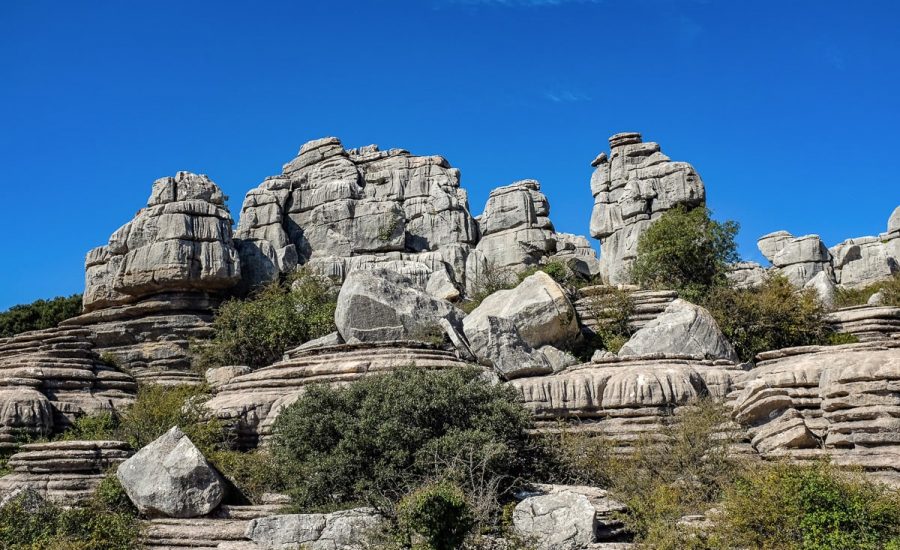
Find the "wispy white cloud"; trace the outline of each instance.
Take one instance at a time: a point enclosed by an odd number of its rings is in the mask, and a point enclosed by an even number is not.
[[[551,90],[549,91],[545,91],[543,95],[545,99],[555,103],[572,103],[584,101],[590,101],[591,97],[587,94],[577,90]]]

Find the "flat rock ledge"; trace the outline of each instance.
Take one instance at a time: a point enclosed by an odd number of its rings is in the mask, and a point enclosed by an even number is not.
[[[890,339],[893,335],[900,334],[900,307],[864,305],[840,309],[827,315],[826,320],[836,332],[853,334],[862,342]]]
[[[69,505],[87,502],[110,468],[117,466],[132,455],[130,445],[120,441],[61,441],[57,442],[24,444],[9,460],[8,466],[12,469],[12,473],[0,478],[0,495],[8,494],[18,489],[32,489],[43,497],[60,504]]]
[[[596,285],[583,288],[579,290],[574,305],[583,331],[590,333],[594,332],[601,326],[611,320],[612,310],[617,307],[610,299],[616,291],[622,291],[626,293],[633,306],[633,313],[629,316],[628,323],[629,329],[635,332],[654,320],[665,311],[669,304],[678,298],[677,292],[670,290],[640,290],[637,286],[623,285],[618,286]]]
[[[286,353],[282,361],[247,374],[236,376],[216,388],[216,395],[206,404],[210,411],[232,429],[241,445],[251,447],[270,434],[272,425],[282,409],[296,400],[307,385],[319,383],[346,384],[367,375],[388,372],[406,367],[430,369],[460,368],[474,365],[458,358],[455,352],[442,349],[421,342],[397,341],[390,342],[343,344],[306,349],[302,346]]]

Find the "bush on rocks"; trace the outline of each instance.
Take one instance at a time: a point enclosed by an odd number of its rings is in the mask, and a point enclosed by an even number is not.
[[[712,314],[720,328],[737,352],[741,360],[749,361],[759,352],[795,346],[823,344],[829,343],[829,332],[824,321],[825,311],[813,289],[798,290],[783,276],[774,274],[767,277],[761,286],[751,289],[736,289],[728,287],[718,287],[709,293],[703,304]]]
[[[292,481],[289,491],[296,509],[303,511],[363,504],[373,506],[392,516],[396,502],[418,485],[434,479],[443,479],[457,483],[468,495],[475,495],[483,502],[493,502],[494,514],[498,508],[496,502],[512,488],[523,467],[530,415],[521,405],[514,388],[489,383],[478,369],[456,369],[437,371],[408,368],[388,374],[367,377],[342,387],[313,386],[280,414],[274,426],[272,450],[284,469],[285,479]]]
[[[735,239],[739,225],[733,221],[718,222],[710,218],[710,211],[704,208],[696,208],[688,210],[680,206],[665,213],[658,219],[640,236],[637,247],[637,256],[631,268],[631,277],[636,283],[648,288],[677,290],[684,299],[697,303],[710,289],[726,284],[728,265],[739,260]]]
[[[472,514],[464,492],[457,486],[445,482],[422,486],[403,498],[398,505],[398,522],[405,538],[404,543],[413,548],[424,550],[452,550],[461,548],[474,524]]]
[[[329,334],[335,330],[334,319],[336,296],[328,280],[302,268],[282,282],[274,282],[262,288],[246,300],[233,299],[223,303],[217,312],[212,325],[214,336],[209,342],[195,343],[194,367],[202,371],[210,367],[229,365],[245,365],[255,368],[266,366],[280,359],[285,351],[310,340]]]
[[[859,289],[853,289],[837,287],[834,306],[837,308],[854,306],[866,304],[875,293],[880,292],[883,298],[882,305],[889,306],[900,307],[900,274],[896,274],[890,279],[880,281]]]
[[[82,294],[74,294],[67,297],[58,297],[48,300],[41,299],[29,304],[16,305],[4,312],[0,313],[0,338],[12,336],[24,332],[52,328],[62,321],[80,314],[82,310]]]

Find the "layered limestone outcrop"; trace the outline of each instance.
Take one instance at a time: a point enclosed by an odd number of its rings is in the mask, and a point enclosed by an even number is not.
[[[277,514],[283,506],[276,504],[234,506],[221,504],[213,513],[203,517],[182,519],[176,518],[156,518],[142,521],[141,538],[142,548],[149,550],[170,550],[177,549],[206,550],[224,550],[228,548],[247,550],[255,549],[255,545],[246,536],[247,527],[255,519]]]
[[[827,314],[825,318],[835,332],[852,334],[863,342],[878,340],[887,340],[900,333],[900,307],[871,305],[865,305],[843,308]]]
[[[256,446],[261,438],[270,434],[273,423],[283,408],[296,400],[308,385],[318,383],[345,384],[367,375],[387,372],[406,367],[430,369],[458,368],[472,365],[458,358],[456,354],[421,342],[381,342],[377,343],[345,344],[311,348],[300,348],[287,352],[283,360],[270,366],[249,373],[236,376],[214,388],[216,395],[206,403],[207,408],[233,431],[239,444],[244,447]]]
[[[591,163],[595,169],[591,178],[591,192],[595,200],[590,225],[590,234],[601,241],[601,272],[605,282],[613,284],[629,283],[629,269],[636,256],[639,237],[653,222],[665,212],[680,205],[690,208],[705,205],[705,189],[701,178],[690,164],[683,162],[674,162],[660,150],[659,143],[643,142],[640,133],[629,132],[614,135],[609,138],[610,154],[602,153]]]
[[[734,392],[727,398],[734,404],[734,419],[745,426],[754,448],[764,457],[786,456],[797,459],[808,459],[829,456],[836,464],[861,467],[894,483],[900,483],[900,338],[881,341],[830,347],[812,346],[764,352],[758,355],[755,368],[734,379]]]
[[[68,328],[64,327],[24,333],[0,340],[0,448],[8,448],[23,437],[42,437],[63,429],[76,417],[122,407],[133,400],[136,390],[136,383],[130,375],[100,359],[91,340],[92,333],[82,328]]]
[[[189,341],[208,337],[212,312],[223,296],[240,282],[241,272],[239,255],[232,237],[233,220],[225,203],[226,198],[218,186],[206,176],[179,171],[175,176],[155,180],[147,205],[130,221],[113,233],[108,243],[89,252],[86,261],[84,315],[63,322],[65,326],[90,328],[97,352],[112,354],[120,365],[129,369],[139,379],[166,384],[195,382],[200,379],[190,371]]]
[[[606,435],[621,451],[626,452],[642,437],[658,437],[663,422],[681,407],[689,405],[705,395],[722,400],[732,387],[732,378],[739,370],[732,362],[724,360],[708,360],[698,357],[667,355],[648,357],[625,357],[607,356],[586,364],[575,366],[551,375],[520,378],[508,382],[522,394],[525,406],[534,414],[537,430],[552,431],[559,429],[559,420],[577,421],[566,429]]]
[[[23,444],[9,460],[8,465],[12,473],[0,478],[0,495],[6,495],[20,489],[31,489],[42,497],[66,506],[82,504],[89,500],[100,483],[106,476],[109,469],[118,465],[131,456],[130,445],[119,441],[58,441],[45,443]]]

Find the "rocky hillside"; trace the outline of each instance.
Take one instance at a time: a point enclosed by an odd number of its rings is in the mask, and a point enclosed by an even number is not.
[[[663,216],[705,209],[706,188],[694,166],[669,159],[659,145],[631,132],[612,135],[583,190],[595,199],[589,230],[602,249],[599,259],[587,237],[555,232],[549,201],[536,180],[517,181],[492,191],[480,216],[473,216],[458,170],[444,158],[370,146],[348,149],[334,137],[307,142],[282,170],[245,194],[236,229],[220,188],[207,176],[183,172],[153,182],[147,205],[86,257],[83,313],[52,328],[0,339],[0,447],[10,455],[7,474],[0,478],[0,512],[23,495],[67,506],[90,507],[112,470],[140,527],[134,547],[231,549],[366,548],[386,524],[403,526],[403,505],[375,506],[370,501],[298,511],[297,487],[287,483],[252,492],[225,466],[225,456],[241,460],[283,448],[284,414],[326,386],[338,390],[393,371],[478,372],[478,379],[511,395],[528,412],[527,436],[531,441],[603,441],[604,457],[633,457],[672,440],[672,426],[708,401],[725,411],[713,426],[715,434],[729,434],[726,455],[760,470],[768,464],[817,464],[862,472],[879,486],[900,487],[900,307],[896,282],[900,276],[900,205],[879,236],[850,238],[829,248],[817,235],[794,236],[782,230],[760,237],[758,247],[771,264],[731,263],[702,303],[690,303],[679,290],[635,280],[631,267],[648,245],[641,237]],[[617,549],[642,544],[648,535],[626,519],[636,506],[616,490],[622,480],[549,475],[532,465],[515,473],[520,478],[498,502],[508,506],[503,529],[497,512],[478,548]],[[279,351],[281,359],[259,368],[237,363],[198,369],[197,349],[224,336],[214,321],[221,305],[249,303],[299,270],[319,276],[334,299],[333,332]],[[196,391],[184,404],[225,434],[218,446],[207,446],[185,421],[143,440],[138,431],[88,431],[86,421],[105,415],[113,422],[129,422],[150,387]],[[795,299],[810,306],[819,325],[791,341],[755,337],[796,312],[772,313],[782,301]],[[728,520],[707,508],[669,522],[687,533]],[[741,316],[755,297],[770,296],[786,278],[787,296],[762,305],[751,323]],[[523,463],[547,459],[517,451]],[[264,467],[255,462],[242,473],[246,478]],[[791,348],[766,349],[771,341],[788,342]]]

